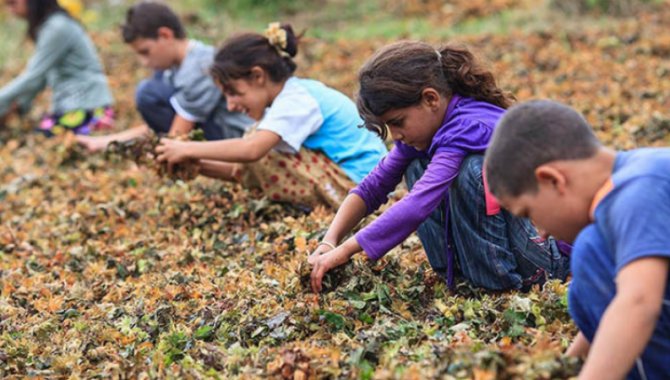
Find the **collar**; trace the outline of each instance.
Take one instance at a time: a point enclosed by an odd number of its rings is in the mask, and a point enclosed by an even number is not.
[[[601,202],[614,188],[614,184],[611,177],[598,189],[593,199],[590,207],[589,214],[592,223],[595,219],[595,211],[597,207]]]

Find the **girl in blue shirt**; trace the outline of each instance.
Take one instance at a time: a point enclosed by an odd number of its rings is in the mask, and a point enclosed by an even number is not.
[[[187,142],[164,139],[157,149],[159,160],[173,164],[185,161],[198,161],[203,175],[229,180],[238,180],[249,186],[260,187],[270,199],[312,205],[322,203],[335,207],[339,205],[349,190],[371,170],[386,152],[383,142],[371,132],[359,127],[362,123],[354,103],[343,94],[317,81],[293,77],[296,65],[293,59],[297,52],[298,39],[289,25],[271,24],[265,35],[255,34],[244,34],[231,38],[217,54],[211,72],[226,97],[229,110],[245,113],[258,122],[255,129],[244,138],[207,142]]]

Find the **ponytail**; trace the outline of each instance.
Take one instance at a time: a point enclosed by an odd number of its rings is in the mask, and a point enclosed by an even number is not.
[[[442,64],[442,70],[451,92],[464,96],[487,102],[505,109],[509,108],[515,100],[513,96],[499,88],[492,73],[484,68],[467,48],[451,46],[448,45],[439,50],[439,59]]]
[[[356,100],[358,110],[365,123],[365,127],[386,139],[388,132],[379,117],[390,110],[408,107],[418,104],[422,98],[422,93],[425,88],[431,87],[448,97],[456,94],[487,102],[506,109],[514,102],[514,98],[497,87],[493,74],[482,67],[466,48],[453,47],[448,45],[438,51],[424,42],[410,41],[402,41],[386,46],[379,50],[364,64],[359,73],[360,88]]]

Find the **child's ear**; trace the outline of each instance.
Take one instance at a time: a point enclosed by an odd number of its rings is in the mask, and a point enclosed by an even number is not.
[[[265,85],[267,78],[267,74],[265,70],[259,66],[255,66],[251,68],[249,77],[251,82],[257,85],[261,86]]]
[[[438,110],[440,105],[441,96],[438,91],[431,87],[426,87],[422,92],[422,102],[432,110]]]
[[[174,39],[174,31],[171,29],[167,27],[159,27],[157,33],[157,38],[170,39]]]
[[[566,191],[566,186],[567,180],[563,172],[559,170],[555,167],[549,164],[544,164],[536,168],[534,174],[540,188],[551,188],[557,190],[562,196]]]

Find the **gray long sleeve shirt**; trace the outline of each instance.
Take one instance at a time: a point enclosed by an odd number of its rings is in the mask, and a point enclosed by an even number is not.
[[[17,102],[23,111],[27,111],[36,95],[46,87],[52,88],[51,112],[61,113],[78,109],[90,110],[112,104],[113,100],[107,81],[93,44],[79,23],[64,14],[59,12],[53,14],[43,23],[38,32],[35,51],[26,68],[21,74],[0,90],[0,115],[5,114],[13,102]]]

